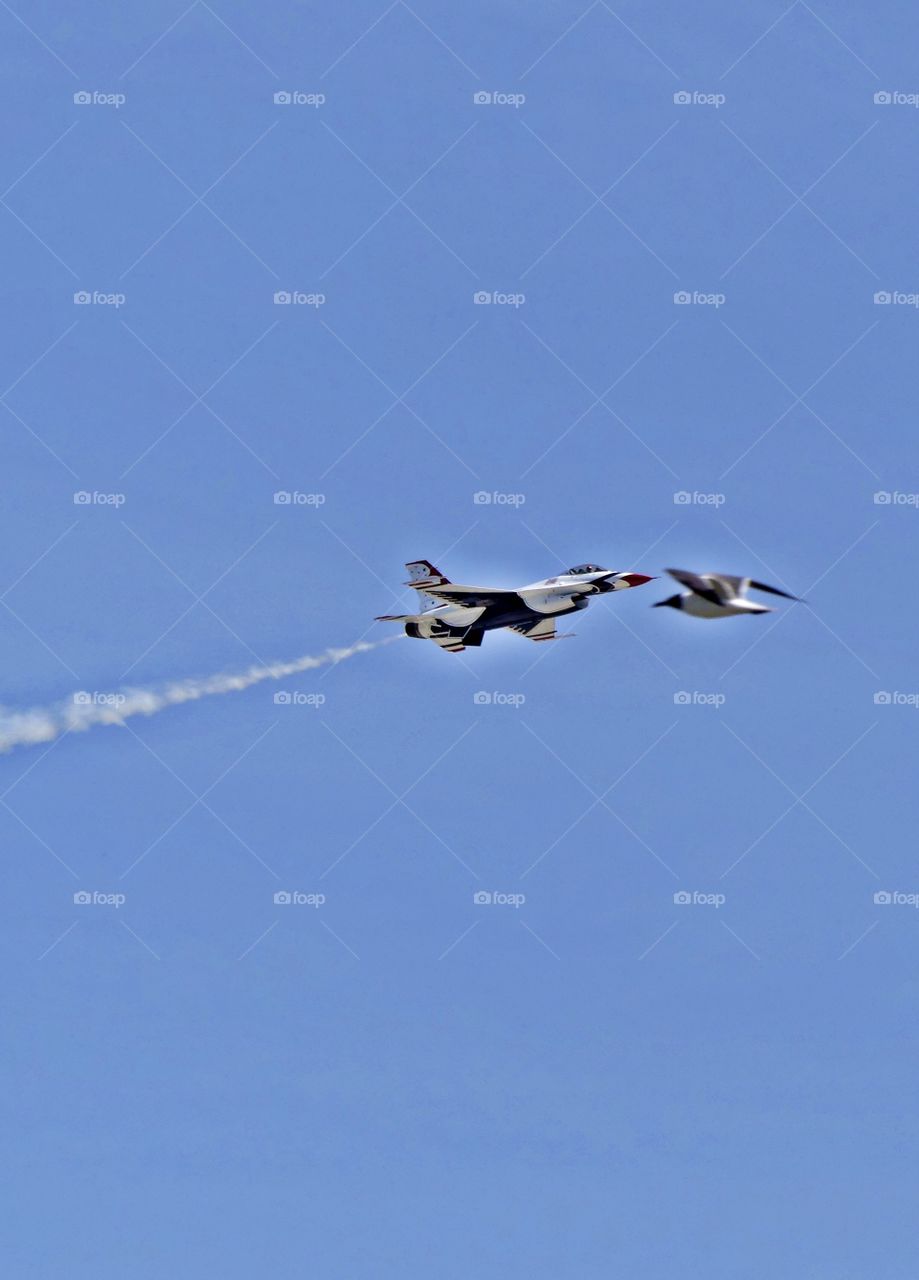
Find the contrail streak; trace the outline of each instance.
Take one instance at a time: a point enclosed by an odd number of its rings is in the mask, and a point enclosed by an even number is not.
[[[343,661],[357,654],[374,649],[400,637],[389,637],[385,640],[372,643],[360,641],[345,649],[329,649],[319,655],[301,657],[289,662],[252,666],[244,671],[183,680],[152,689],[127,688],[115,693],[74,693],[69,700],[47,707],[33,708],[21,711],[0,707],[0,752],[7,752],[16,747],[50,742],[66,732],[87,730],[97,725],[116,725],[135,715],[153,715],[165,708],[206,697],[244,690],[265,680],[275,680]]]

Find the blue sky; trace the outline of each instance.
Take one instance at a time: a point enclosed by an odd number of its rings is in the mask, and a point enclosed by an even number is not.
[[[671,590],[659,581],[578,615],[575,639],[541,647],[504,633],[458,659],[407,639],[303,676],[0,757],[6,1026],[4,1126],[15,1171],[3,1237],[9,1274],[28,1277],[505,1276],[913,1276],[916,898],[916,606],[910,578],[919,499],[914,419],[916,15],[913,5],[703,4],[438,3],[81,5],[42,0],[2,7],[4,295],[0,644],[8,709],[231,670],[392,634],[372,617],[406,607],[403,562],[428,556],[456,581],[518,586],[583,560],[656,574],[666,565],[751,574],[805,596],[809,604],[713,626],[647,607]],[[283,890],[326,900],[276,905]],[[278,291],[325,301],[275,304]],[[515,898],[477,906],[477,891]]]

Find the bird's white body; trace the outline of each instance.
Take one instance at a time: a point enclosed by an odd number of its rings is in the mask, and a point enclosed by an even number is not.
[[[666,600],[658,602],[658,606],[666,606],[700,619],[713,619],[744,615],[757,615],[771,612],[772,610],[747,598],[747,590],[753,589],[795,600],[789,593],[750,578],[716,573],[697,574],[686,570],[668,568],[667,572],[687,590]]]
[[[710,619],[747,614],[758,614],[772,612],[769,608],[739,596],[727,599],[722,603],[716,604],[691,592],[681,595],[680,611],[697,618]]]

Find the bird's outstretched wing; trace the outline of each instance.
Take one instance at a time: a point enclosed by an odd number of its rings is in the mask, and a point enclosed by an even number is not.
[[[700,576],[690,571],[673,568],[668,568],[664,570],[677,581],[702,598],[707,600],[716,605],[721,605],[733,593],[728,589],[723,588],[719,591],[717,583],[708,578]]]
[[[716,573],[697,575],[688,571],[668,568],[667,572],[678,581],[697,594],[716,603],[721,603],[733,597],[745,595],[748,590],[754,589],[796,601],[801,599],[779,588],[770,586],[747,577]]]
[[[785,591],[751,579],[747,581],[750,588],[789,599],[793,601],[800,601],[802,599]]]

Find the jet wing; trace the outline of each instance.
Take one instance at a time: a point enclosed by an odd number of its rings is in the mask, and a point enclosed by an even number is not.
[[[557,635],[555,619],[547,616],[534,622],[511,625],[508,629],[535,641],[543,641],[566,637]]]
[[[521,603],[520,598],[517,594],[503,589],[460,585],[449,583],[441,585],[424,587],[424,592],[439,601],[472,608],[479,607],[519,608]]]

